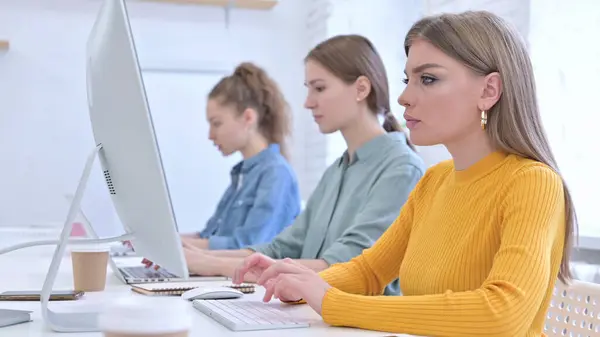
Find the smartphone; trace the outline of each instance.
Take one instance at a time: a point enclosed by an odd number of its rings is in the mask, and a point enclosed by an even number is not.
[[[0,294],[0,301],[40,301],[41,291],[7,291]],[[65,290],[67,291],[53,291],[50,296],[50,301],[55,301],[76,300],[80,298],[85,292],[81,291]]]

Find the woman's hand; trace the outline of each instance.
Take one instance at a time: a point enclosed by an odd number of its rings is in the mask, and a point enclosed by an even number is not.
[[[262,254],[258,253],[255,253],[244,259],[241,265],[235,269],[234,274],[232,280],[234,284],[239,284],[244,283],[246,279],[257,280],[263,273],[263,272],[276,263],[276,261]]]
[[[263,301],[268,302],[274,297],[286,302],[304,300],[312,309],[321,315],[322,307],[322,303],[326,293],[331,287],[328,283],[323,280],[316,272],[290,259],[285,259],[272,265],[264,271],[257,281],[257,284],[264,286],[266,290]]]

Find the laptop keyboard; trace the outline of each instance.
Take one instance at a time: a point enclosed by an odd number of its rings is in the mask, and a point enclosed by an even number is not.
[[[142,266],[137,266],[133,267],[126,267],[120,268],[125,272],[134,278],[141,279],[150,279],[171,278],[177,278],[177,276],[168,272],[164,269],[160,269],[157,271],[153,269]]]

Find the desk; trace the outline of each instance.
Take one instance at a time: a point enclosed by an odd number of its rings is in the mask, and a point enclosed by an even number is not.
[[[233,332],[218,323],[195,309],[190,301],[189,308],[193,321],[191,336],[208,336],[215,337],[240,335],[245,337],[264,336],[280,336],[285,333],[286,337],[305,336],[317,337],[322,336],[332,337],[339,336],[349,337],[360,336],[389,336],[394,334],[353,329],[331,327],[324,323],[319,316],[308,305],[285,306],[286,310],[293,311],[295,315],[315,321],[310,328],[283,330],[273,330],[249,332]],[[0,280],[0,291],[13,290],[41,290],[54,247],[37,247],[0,256],[0,267],[3,271]],[[97,336],[102,336],[102,333],[58,333],[50,330],[44,323],[41,313],[41,306],[39,302],[6,302],[0,301],[0,308],[28,310],[32,311],[33,322],[2,328],[0,330],[1,336],[26,336],[33,337],[60,336],[64,337]],[[50,302],[54,311],[67,311],[76,310],[113,300],[118,297],[131,296],[144,296],[131,291],[130,287],[120,282],[109,268],[107,279],[107,286],[105,292],[87,293],[81,300],[64,302]],[[55,283],[54,289],[72,289],[73,285],[70,255],[66,254]],[[245,298],[260,299],[264,290],[258,286],[256,294],[246,295]],[[217,285],[229,282],[207,282],[207,284]],[[0,240],[0,246],[4,246],[7,240]]]

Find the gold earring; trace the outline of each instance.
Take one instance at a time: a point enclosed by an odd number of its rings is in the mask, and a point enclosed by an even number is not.
[[[481,124],[482,130],[486,130],[485,129],[487,122],[487,112],[484,110],[482,110],[481,113]]]

